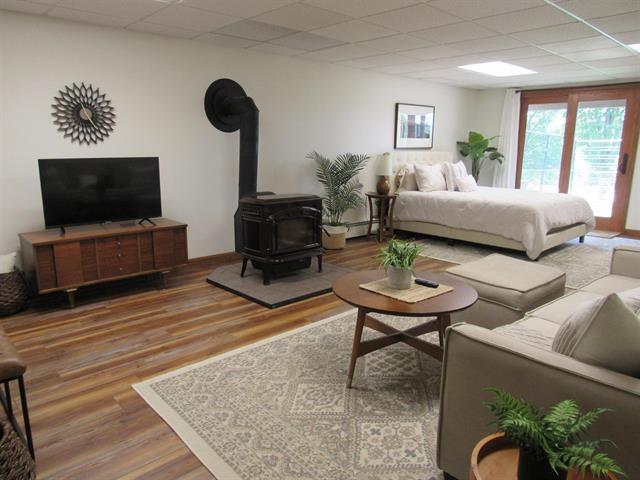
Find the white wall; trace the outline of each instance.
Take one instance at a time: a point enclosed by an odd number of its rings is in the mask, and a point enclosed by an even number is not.
[[[188,222],[190,257],[194,257],[232,250],[232,215],[237,204],[238,158],[238,133],[225,134],[216,130],[205,118],[202,98],[209,83],[220,77],[229,77],[239,82],[260,108],[259,189],[280,192],[321,192],[314,178],[312,163],[304,157],[312,149],[330,155],[343,152],[379,153],[393,149],[394,111],[396,101],[436,105],[434,150],[454,150],[455,141],[466,136],[478,92],[331,65],[246,51],[227,49],[197,42],[16,14],[0,11],[0,253],[17,249],[17,233],[44,228],[37,170],[37,158],[159,155],[160,159],[164,216]],[[107,93],[116,109],[117,124],[111,137],[96,146],[79,146],[62,137],[52,123],[51,104],[58,90],[69,84],[82,81],[90,83]],[[369,170],[363,177],[366,189],[373,189],[373,175]],[[364,219],[363,211],[353,213],[350,219]]]

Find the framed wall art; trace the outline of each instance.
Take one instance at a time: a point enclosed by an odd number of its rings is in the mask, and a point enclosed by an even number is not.
[[[395,134],[394,149],[429,149],[433,147],[433,139],[435,108],[434,106],[396,103]]]

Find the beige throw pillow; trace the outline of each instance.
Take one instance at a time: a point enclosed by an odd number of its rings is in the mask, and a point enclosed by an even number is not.
[[[456,184],[460,192],[472,192],[477,190],[477,183],[472,175],[468,175],[464,177],[460,177],[456,178]]]
[[[417,191],[418,188],[414,171],[412,166],[404,166],[399,169],[396,175],[396,187],[399,192],[406,191]]]
[[[416,182],[419,190],[423,192],[442,191],[446,190],[446,183],[441,164],[429,165],[420,165],[416,164],[414,167]]]
[[[640,319],[625,304],[618,294],[614,293],[602,298],[586,302],[578,307],[559,329],[554,339],[552,346],[553,351],[569,356],[586,363],[602,367],[635,377],[640,378]]]
[[[457,188],[456,178],[461,177],[466,177],[468,174],[465,164],[461,161],[457,161],[459,162],[453,163],[446,162],[442,164],[446,182],[446,189],[450,191],[455,191]]]

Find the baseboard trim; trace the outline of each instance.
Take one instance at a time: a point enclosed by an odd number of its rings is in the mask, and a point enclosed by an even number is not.
[[[622,236],[630,237],[631,238],[640,239],[640,230],[630,229],[626,229],[622,231]]]
[[[234,251],[230,251],[228,252],[224,252],[216,254],[198,257],[195,257],[188,259],[188,263],[195,263],[207,261],[231,261],[236,260],[240,261],[242,257]]]

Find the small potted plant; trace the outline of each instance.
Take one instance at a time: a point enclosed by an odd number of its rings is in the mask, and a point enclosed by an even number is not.
[[[422,249],[418,244],[413,242],[391,239],[386,246],[381,248],[378,258],[380,265],[386,269],[387,275],[388,287],[395,289],[407,289],[411,287],[412,278],[415,261]]]
[[[496,396],[493,401],[486,403],[487,408],[496,416],[496,424],[510,442],[519,447],[518,480],[565,480],[569,470],[579,471],[584,475],[588,472],[594,478],[601,479],[609,478],[610,473],[625,476],[622,469],[606,454],[598,451],[599,446],[609,440],[586,441],[582,439],[584,434],[607,409],[599,408],[583,413],[575,400],[564,400],[551,407],[546,413],[542,410],[497,388],[488,388]]]
[[[463,157],[470,157],[472,164],[472,175],[477,183],[482,166],[487,159],[499,162],[501,165],[504,158],[503,154],[497,151],[497,148],[489,146],[490,141],[495,139],[497,136],[486,138],[478,132],[470,131],[468,135],[468,141],[456,141],[459,152]]]
[[[364,168],[369,158],[367,155],[346,153],[337,156],[335,160],[331,160],[314,151],[307,155],[307,158],[314,160],[316,164],[316,176],[319,182],[324,186],[325,192],[323,199],[324,220],[323,229],[323,247],[329,249],[340,249],[345,247],[348,227],[342,220],[343,215],[350,209],[364,205],[364,200],[361,194],[362,185],[356,177]]]

